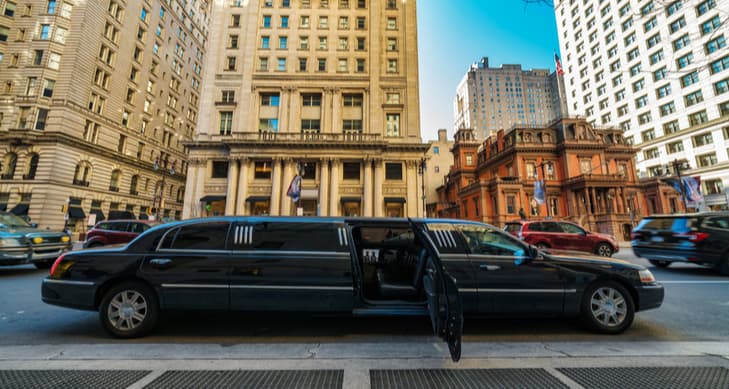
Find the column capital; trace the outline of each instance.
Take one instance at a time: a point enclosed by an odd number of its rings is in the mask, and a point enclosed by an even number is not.
[[[332,159],[331,157],[321,157],[320,159],[319,157],[319,162],[323,164],[323,163],[327,163],[333,160]]]

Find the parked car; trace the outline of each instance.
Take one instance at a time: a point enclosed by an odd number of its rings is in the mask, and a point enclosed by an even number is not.
[[[492,226],[468,221],[436,219],[238,217],[223,217],[183,221],[154,227],[124,247],[71,252],[58,259],[42,284],[42,300],[48,304],[99,311],[102,325],[112,335],[125,338],[142,336],[152,330],[162,310],[210,310],[320,312],[359,316],[384,315],[419,315],[429,317],[437,334],[447,342],[454,361],[459,357],[463,315],[544,316],[581,316],[589,326],[603,333],[620,333],[630,326],[636,312],[661,306],[664,289],[643,266],[596,256],[556,256],[541,251]]]
[[[547,220],[534,221],[530,220],[520,220],[507,223],[505,227],[506,231],[530,244],[543,249],[572,250],[592,253],[606,257],[610,257],[619,250],[619,245],[612,235],[590,232],[584,229],[577,224],[565,221]]]
[[[69,235],[64,232],[44,231],[38,230],[36,224],[30,224],[23,219],[11,213],[0,211],[0,265],[14,265],[32,263],[38,268],[48,268],[62,254],[71,249],[72,244]]]
[[[667,267],[676,262],[687,262],[710,266],[716,269],[724,275],[729,275],[729,212],[709,212],[707,213],[664,215],[655,215],[644,218],[633,231],[631,244],[634,252],[637,256],[646,258],[654,265],[660,267]]]
[[[153,226],[152,222],[145,220],[111,220],[97,223],[92,229],[88,231],[83,247],[88,248],[100,247],[108,245],[127,243],[131,241],[139,235]]]

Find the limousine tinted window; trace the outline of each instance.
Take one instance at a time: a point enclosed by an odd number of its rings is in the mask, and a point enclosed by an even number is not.
[[[260,250],[299,251],[346,251],[348,245],[339,237],[337,229],[339,226],[332,223],[306,223],[284,222],[270,222],[268,223],[260,223],[253,225],[252,239],[248,241],[242,240],[237,243],[234,240],[234,248],[239,249],[253,248]]]
[[[168,234],[160,248],[169,248],[179,250],[225,250],[225,243],[229,227],[229,223],[225,222],[215,222],[211,223],[202,223],[189,225],[181,227],[177,232],[173,231]],[[171,234],[175,238],[170,239]]]

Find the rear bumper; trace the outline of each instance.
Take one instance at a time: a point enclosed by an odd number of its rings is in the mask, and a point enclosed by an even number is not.
[[[662,249],[633,245],[632,250],[636,256],[645,258],[649,260],[665,261],[670,262],[684,262],[706,264],[714,265],[719,262],[721,258],[698,251],[694,249]]]
[[[644,285],[636,288],[637,294],[638,292],[639,305],[637,310],[640,311],[657,308],[661,306],[664,299],[664,288],[660,283],[655,285]]]
[[[47,277],[43,279],[41,293],[42,301],[48,304],[84,310],[95,310],[95,296],[96,284],[92,282],[77,281],[52,279]]]

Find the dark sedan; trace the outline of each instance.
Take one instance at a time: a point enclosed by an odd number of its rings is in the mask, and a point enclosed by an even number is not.
[[[663,299],[663,288],[644,267],[603,257],[555,256],[539,251],[491,225],[458,220],[416,219],[227,217],[184,221],[154,227],[124,247],[68,253],[57,260],[41,288],[45,303],[98,311],[105,330],[118,337],[141,337],[153,328],[161,310],[184,309],[258,311],[324,312],[358,316],[375,315],[421,315],[431,318],[435,332],[448,343],[453,358],[458,360],[463,315],[581,316],[589,326],[604,333],[620,333],[631,325],[636,311],[659,307]]]

